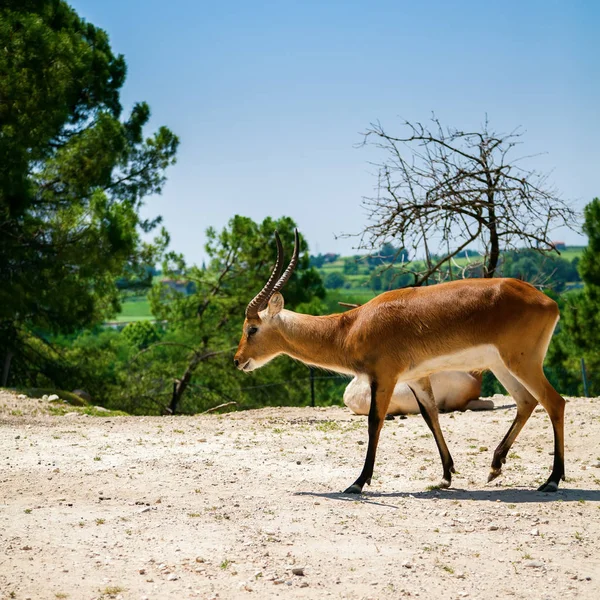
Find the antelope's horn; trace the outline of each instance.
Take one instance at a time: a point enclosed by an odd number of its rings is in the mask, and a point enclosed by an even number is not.
[[[296,228],[294,231],[295,237],[295,241],[293,254],[290,262],[287,268],[283,274],[279,279],[273,288],[270,295],[272,295],[280,291],[289,279],[294,271],[297,265],[299,254],[300,247],[298,230]]]
[[[283,247],[278,233],[276,230],[275,235],[277,247],[277,259],[271,275],[263,289],[258,293],[248,305],[245,313],[247,318],[255,318],[258,316],[258,312],[264,308],[269,299],[272,294],[272,289],[274,286],[276,281],[280,278],[283,265]]]

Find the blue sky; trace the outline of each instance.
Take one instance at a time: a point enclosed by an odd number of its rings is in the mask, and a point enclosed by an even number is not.
[[[295,219],[313,251],[351,253],[356,239],[335,239],[338,234],[360,232],[367,222],[361,199],[372,194],[376,181],[370,162],[378,158],[374,150],[356,147],[369,123],[379,120],[389,132],[398,131],[402,119],[425,121],[433,110],[444,124],[466,129],[479,126],[487,114],[494,129],[507,132],[521,125],[525,131],[523,153],[544,153],[534,160],[536,168],[552,172],[551,181],[580,208],[600,192],[600,167],[598,103],[600,96],[600,48],[597,42],[600,2],[512,1],[499,2],[397,1],[208,2],[187,0],[71,0],[80,15],[108,32],[114,52],[125,54],[129,72],[122,96],[125,108],[142,99],[152,106],[152,127],[165,124],[182,138],[177,166],[170,169],[163,196],[148,200],[147,215],[162,214],[174,247],[194,263],[203,260],[204,230],[210,225],[221,229],[236,212],[259,220],[267,216],[289,215]],[[585,243],[584,238],[562,230],[555,237],[571,243]]]

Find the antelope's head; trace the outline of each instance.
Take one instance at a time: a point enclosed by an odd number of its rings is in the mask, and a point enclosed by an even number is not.
[[[283,342],[278,326],[280,322],[284,301],[283,296],[279,293],[292,274],[297,264],[299,252],[299,236],[296,228],[294,250],[290,263],[282,275],[283,263],[283,249],[279,234],[275,232],[277,247],[277,259],[271,275],[263,289],[259,293],[248,305],[246,309],[242,335],[237,351],[234,357],[234,363],[237,368],[246,372],[254,370],[264,365],[283,352]]]

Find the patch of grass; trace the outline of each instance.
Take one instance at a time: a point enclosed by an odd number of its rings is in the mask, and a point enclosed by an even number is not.
[[[105,523],[105,519],[101,518],[97,518],[95,521],[98,526],[103,524]]]
[[[27,508],[29,509],[25,509],[24,512],[26,514],[31,514],[32,510],[33,509]]]
[[[188,516],[192,518],[197,518],[202,516],[201,513],[188,513]]]
[[[146,295],[142,296],[133,296],[129,298],[121,303],[121,312],[117,315],[116,320],[120,322],[138,321],[149,320],[153,320],[154,318],[151,311],[150,303]]]
[[[442,565],[442,569],[447,572],[451,574],[454,574],[454,569],[448,565]]]
[[[327,432],[336,431],[340,429],[340,425],[338,422],[334,421],[323,421],[316,425],[317,430],[324,432]]]
[[[115,410],[100,410],[94,406],[76,407],[70,405],[60,404],[58,405],[49,405],[47,408],[49,414],[57,416],[63,416],[68,413],[76,412],[90,416],[97,417],[104,417],[127,416],[129,415],[123,411]]]
[[[220,565],[220,568],[224,570],[228,568],[231,564],[231,561],[227,559],[224,559]]]
[[[125,591],[125,588],[123,588],[119,586],[109,586],[104,589],[101,593],[103,596],[113,597]]]
[[[581,541],[583,540],[583,536],[580,531],[576,531],[574,535],[575,539],[579,541]]]

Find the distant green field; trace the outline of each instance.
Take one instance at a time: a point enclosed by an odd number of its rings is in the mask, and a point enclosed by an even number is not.
[[[368,289],[340,289],[335,291],[337,296],[339,296],[341,302],[342,301],[360,303],[364,303],[375,297],[378,293],[372,291]]]
[[[126,299],[128,300],[122,302],[122,309],[118,316],[117,314],[116,320],[122,322],[152,320],[154,318],[151,312],[148,298],[145,296],[136,296]]]
[[[559,251],[561,252],[560,257],[571,262],[574,258],[578,258],[582,255],[584,248],[583,246],[580,247],[575,246],[569,247],[565,250]]]

